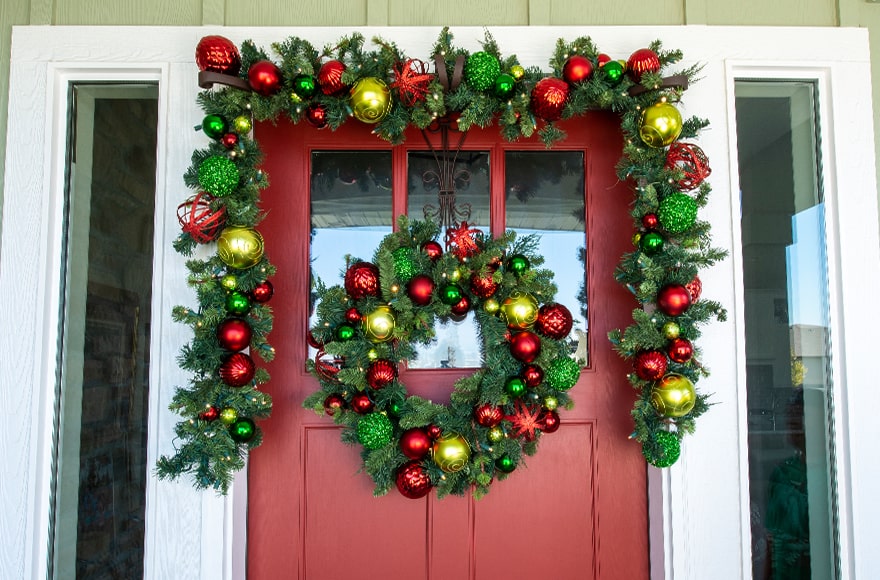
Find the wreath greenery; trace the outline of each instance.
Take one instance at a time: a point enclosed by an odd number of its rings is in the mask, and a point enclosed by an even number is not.
[[[623,256],[615,276],[639,301],[631,326],[608,336],[620,355],[635,361],[629,381],[640,392],[633,409],[634,433],[649,463],[665,467],[677,459],[680,437],[694,429],[694,420],[708,408],[706,395],[695,392],[693,383],[706,374],[693,343],[700,335],[699,325],[727,316],[720,304],[700,297],[698,271],[726,255],[711,245],[709,224],[696,218],[710,194],[707,159],[699,148],[689,143],[709,122],[698,118],[682,119],[675,106],[700,67],[668,72],[683,54],[663,49],[659,41],[633,53],[628,63],[609,59],[588,37],[558,41],[549,61],[549,76],[536,67],[521,67],[515,55],[504,56],[488,32],[478,53],[454,46],[452,34],[444,27],[434,47],[435,69],[406,55],[394,44],[375,37],[375,50],[366,50],[364,36],[354,33],[319,51],[304,39],[292,37],[271,46],[277,60],[248,40],[239,49],[224,37],[204,37],[195,51],[203,90],[197,100],[206,114],[201,126],[211,143],[195,151],[184,181],[199,193],[177,209],[183,231],[174,248],[188,258],[189,284],[197,290],[198,308],[176,306],[173,317],[193,328],[194,339],[182,349],[178,362],[193,375],[188,386],[178,388],[170,408],[183,417],[175,429],[180,445],[157,463],[158,476],[172,478],[191,472],[196,486],[226,491],[247,450],[260,444],[262,433],[254,420],[269,416],[272,399],[258,387],[270,378],[251,356],[270,361],[275,353],[266,338],[272,327],[270,276],[275,274],[255,227],[260,222],[259,194],[269,181],[260,169],[261,151],[251,135],[252,122],[287,119],[335,129],[352,117],[373,124],[375,135],[392,143],[401,143],[407,127],[426,128],[438,118],[454,116],[460,131],[497,124],[504,139],[528,138],[536,134],[548,147],[566,136],[554,122],[601,108],[619,113],[625,142],[617,176],[634,184],[635,250]],[[435,424],[468,437],[474,450],[467,470],[440,473],[428,464],[430,482],[444,482],[440,493],[461,493],[472,485],[482,494],[494,475],[507,472],[537,442],[506,438],[488,448],[472,412],[476,404],[500,405],[509,418],[529,407],[521,401],[513,406],[495,365],[513,377],[520,372],[498,340],[504,326],[483,310],[478,312],[487,363],[475,375],[459,381],[448,409],[411,397],[400,401],[402,385],[374,390],[372,403],[395,420],[370,420],[371,430],[381,435],[390,428],[395,442],[405,429]],[[328,330],[315,329],[315,338],[325,342],[324,350],[349,361],[335,376],[321,376],[322,391],[305,403],[320,410],[329,394],[352,396],[365,387],[362,368],[373,350],[391,360],[407,359],[413,344],[428,339],[430,332],[415,321],[447,316],[450,305],[435,301],[396,322],[397,347],[329,336]],[[401,232],[388,237],[376,253],[383,301],[403,300],[389,287],[402,273],[395,270],[393,252],[436,235],[429,224],[401,223]],[[509,237],[480,241],[464,272],[489,275],[489,261],[518,252],[538,266],[531,241]],[[390,488],[405,458],[398,446],[387,444],[365,451],[365,466],[381,492]],[[519,277],[504,264],[493,273],[504,292],[527,292],[544,298],[553,295],[550,274],[536,268]],[[333,327],[340,321],[342,295],[338,288],[320,288],[319,315]],[[448,254],[434,264],[413,250],[412,265],[438,282],[454,265]],[[353,427],[344,437],[354,441],[363,416],[341,411],[334,420]],[[545,363],[565,349],[551,338],[541,341]],[[378,297],[356,298],[358,312],[378,307]],[[550,397],[549,386],[536,394]],[[564,405],[564,391],[554,395]]]

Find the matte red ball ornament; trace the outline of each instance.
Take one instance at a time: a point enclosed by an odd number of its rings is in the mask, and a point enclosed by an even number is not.
[[[422,244],[421,248],[432,261],[435,261],[441,257],[443,252],[442,246],[438,241],[431,240]]]
[[[484,427],[493,427],[497,425],[502,421],[504,414],[501,408],[491,404],[486,403],[476,407],[474,411],[474,418],[478,424]]]
[[[271,299],[274,293],[274,288],[271,282],[267,280],[259,284],[252,290],[251,295],[254,301],[261,303],[266,303]]]
[[[692,358],[694,351],[692,343],[686,339],[678,337],[670,341],[667,348],[667,354],[672,361],[679,363],[686,363]]]
[[[400,437],[399,445],[402,452],[410,459],[422,459],[428,454],[432,447],[433,442],[425,430],[417,427],[406,430]]]
[[[531,363],[537,358],[541,350],[541,339],[536,335],[528,331],[524,331],[513,335],[510,340],[510,349],[511,353],[516,359],[526,363]]]
[[[324,128],[328,125],[327,112],[327,107],[322,104],[312,104],[306,109],[305,114],[306,119],[313,127],[320,129]]]
[[[331,394],[326,397],[323,403],[324,410],[328,415],[332,416],[339,412],[345,408],[345,401],[343,397],[337,394]]]
[[[218,325],[216,333],[218,341],[221,347],[226,350],[236,352],[243,350],[249,346],[252,336],[252,330],[245,320],[238,318],[228,318]]]
[[[431,425],[427,426],[426,431],[431,439],[434,440],[438,439],[442,434],[442,430],[438,425]]]
[[[254,378],[256,367],[251,357],[243,353],[239,352],[231,355],[222,363],[219,369],[219,374],[222,381],[228,385],[234,387],[240,387],[246,385]]]
[[[656,303],[661,312],[669,316],[679,316],[685,312],[691,305],[691,295],[685,286],[678,284],[669,284],[660,289],[657,296]]]
[[[379,359],[372,362],[367,369],[366,378],[368,385],[374,389],[380,389],[393,382],[397,375],[397,368],[392,362],[386,359]]]
[[[659,221],[658,216],[654,213],[648,213],[643,216],[641,222],[643,227],[647,230],[655,230],[659,225]]]
[[[471,304],[470,300],[467,295],[462,295],[460,301],[450,307],[451,313],[456,316],[462,316],[466,315],[469,309]]]
[[[481,276],[477,273],[475,273],[471,276],[470,283],[470,288],[472,293],[476,296],[482,298],[488,298],[494,295],[498,288],[498,284],[493,279],[492,275]]]
[[[634,363],[634,370],[639,378],[646,381],[655,381],[660,379],[665,375],[667,368],[667,359],[665,354],[659,351],[653,350],[648,351],[641,351],[635,356]]]
[[[548,410],[544,410],[539,418],[540,428],[544,433],[553,433],[559,429],[561,423],[561,419],[556,411]]]
[[[690,282],[685,285],[685,289],[686,288],[691,298],[691,303],[696,302],[700,298],[702,290],[702,283],[699,277],[695,276]]]
[[[564,105],[569,93],[569,86],[564,80],[553,77],[547,77],[537,82],[531,94],[531,103],[532,109],[537,116],[549,122],[555,121],[561,118]]]
[[[217,35],[210,35],[202,38],[197,45],[195,53],[196,64],[200,71],[204,71],[235,76],[240,72],[241,62],[239,51],[233,42],[227,38]]]
[[[379,296],[379,270],[374,264],[366,262],[357,262],[346,270],[344,281],[344,287],[349,296],[355,299],[360,299],[369,296]]]
[[[435,289],[435,283],[431,277],[423,274],[412,277],[407,286],[407,295],[416,306],[427,306],[431,302],[433,293]]]
[[[254,91],[259,94],[266,97],[272,96],[280,90],[282,78],[281,71],[273,62],[266,60],[260,60],[253,63],[248,70],[248,80],[249,84]]]
[[[360,414],[366,414],[372,411],[374,407],[374,404],[366,393],[361,393],[353,395],[350,403],[352,410]]]
[[[568,336],[572,329],[573,323],[572,313],[562,304],[554,303],[543,305],[539,310],[535,324],[535,327],[540,333],[553,339],[560,340]]]
[[[326,95],[337,95],[347,90],[349,87],[342,82],[342,77],[346,68],[345,64],[337,60],[330,60],[322,65],[318,74],[318,81],[322,91]]]
[[[356,324],[360,323],[362,319],[362,315],[360,313],[356,308],[352,307],[347,310],[345,314],[345,319],[352,324]]]
[[[215,210],[211,209],[211,202],[215,199],[205,192],[200,192],[178,206],[177,215],[181,230],[192,238],[196,243],[206,243],[215,240],[226,224],[226,210],[224,205]]]
[[[593,64],[589,59],[581,55],[573,55],[566,60],[563,66],[563,79],[570,84],[580,83],[589,79],[593,71]]]
[[[655,73],[660,71],[661,65],[658,55],[653,51],[647,48],[643,48],[635,51],[628,59],[626,65],[627,71],[631,78],[636,82],[640,82],[642,75],[646,73]]]
[[[218,408],[214,406],[209,406],[206,410],[199,414],[199,418],[204,421],[211,422],[219,418],[220,413]]]
[[[537,365],[529,364],[522,370],[522,377],[525,383],[528,388],[534,388],[540,385],[544,378],[544,372],[542,368]]]
[[[423,497],[429,493],[432,487],[429,475],[427,471],[418,460],[412,460],[401,466],[398,470],[396,478],[396,485],[400,493],[405,497],[412,499],[418,499]]]

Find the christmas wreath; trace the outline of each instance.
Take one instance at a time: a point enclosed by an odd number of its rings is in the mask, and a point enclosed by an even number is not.
[[[635,364],[627,380],[640,392],[633,409],[635,438],[649,463],[665,468],[678,458],[680,438],[694,429],[696,418],[708,408],[706,395],[697,392],[693,383],[706,374],[694,345],[701,324],[727,315],[718,303],[702,298],[698,270],[726,256],[711,246],[708,223],[696,219],[710,192],[708,159],[699,147],[689,142],[709,123],[699,118],[683,119],[676,106],[700,67],[665,73],[683,54],[663,49],[659,41],[632,53],[625,62],[601,53],[589,37],[558,41],[549,62],[550,74],[520,64],[515,56],[503,56],[489,33],[476,53],[457,47],[444,27],[433,49],[433,65],[406,56],[395,44],[376,38],[368,51],[362,34],[351,34],[320,51],[296,36],[272,45],[276,59],[248,40],[239,48],[222,36],[205,36],[195,48],[201,91],[198,100],[206,115],[199,126],[210,143],[194,152],[184,181],[197,192],[177,209],[182,231],[174,248],[188,258],[189,282],[196,290],[199,307],[175,306],[173,317],[193,328],[194,338],[180,353],[180,366],[192,374],[189,386],[178,388],[170,408],[183,417],[175,429],[180,446],[157,462],[158,476],[172,478],[191,472],[196,486],[226,491],[247,450],[260,444],[262,434],[255,420],[269,416],[272,399],[259,388],[270,378],[254,359],[271,360],[275,352],[266,340],[272,326],[270,279],[275,273],[256,227],[262,215],[258,197],[268,180],[259,168],[261,152],[251,133],[253,121],[289,120],[334,129],[351,119],[372,125],[375,135],[392,143],[402,142],[407,127],[424,129],[441,118],[453,120],[460,132],[497,123],[505,140],[538,136],[548,147],[566,136],[554,122],[600,109],[618,112],[625,143],[617,175],[633,184],[634,251],[623,256],[615,275],[639,301],[629,328],[608,335],[616,350]],[[541,263],[528,238],[488,240],[458,223],[449,250],[434,261],[422,248],[439,233],[430,224],[405,222],[378,249],[373,262],[351,263],[345,289],[319,287],[319,316],[330,325],[313,330],[313,339],[324,351],[311,365],[323,388],[304,403],[351,427],[344,437],[365,445],[365,467],[383,492],[395,481],[403,492],[414,496],[437,484],[440,493],[484,492],[495,473],[501,478],[559,421],[554,406],[568,402],[564,387],[580,371],[552,330],[515,328],[505,343],[506,324],[490,312],[494,300],[502,310],[507,299],[541,318],[537,297],[552,307],[550,273],[528,267]],[[411,356],[412,345],[429,339],[433,318],[454,317],[468,300],[477,307],[487,366],[457,383],[448,408],[407,396],[394,375],[398,362]],[[422,305],[429,280],[440,292]],[[435,461],[412,458],[430,445]],[[481,295],[489,283],[498,285],[498,297]],[[563,306],[554,306],[553,321],[565,321]],[[377,339],[391,325],[392,344]],[[533,349],[536,363],[518,357]],[[500,425],[508,430],[497,442]],[[480,281],[475,291],[467,277]],[[543,364],[545,379],[535,378]],[[464,282],[453,284],[456,271]]]

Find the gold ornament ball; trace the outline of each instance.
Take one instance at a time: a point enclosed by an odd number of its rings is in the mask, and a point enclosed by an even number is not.
[[[504,438],[505,434],[503,428],[499,426],[494,426],[488,430],[487,435],[488,440],[493,443],[498,443]]]
[[[685,376],[673,373],[665,376],[652,388],[651,397],[651,404],[659,414],[668,417],[681,417],[688,414],[693,408],[696,402],[696,393],[693,383]]]
[[[662,328],[663,333],[666,338],[671,340],[679,337],[680,333],[680,327],[676,322],[669,321],[664,324]]]
[[[443,434],[433,445],[433,459],[439,468],[445,472],[450,473],[459,471],[467,465],[470,457],[470,448],[468,443],[464,437],[457,433],[449,431]]]
[[[500,304],[497,300],[493,298],[489,298],[484,302],[483,307],[486,312],[490,314],[494,314],[498,312],[500,308]]]
[[[373,77],[366,77],[357,81],[350,91],[350,104],[354,117],[365,123],[371,124],[380,122],[390,111],[392,102],[390,89],[383,80]]]
[[[252,128],[252,123],[249,117],[243,115],[237,117],[233,120],[232,127],[235,133],[240,134],[246,134],[250,132]]]
[[[233,291],[237,289],[237,277],[232,274],[225,274],[221,279],[221,286],[225,289],[229,291]]]
[[[525,72],[524,68],[519,65],[515,65],[511,67],[510,72],[514,79],[519,80],[524,76]]]
[[[221,410],[219,417],[220,420],[223,424],[228,425],[235,423],[238,418],[238,414],[236,409],[227,407]]]
[[[241,226],[228,226],[222,230],[217,242],[217,253],[220,258],[227,266],[238,269],[247,269],[259,263],[264,253],[264,243],[262,235],[252,228]]]
[[[448,278],[450,281],[455,282],[459,281],[461,278],[461,272],[456,268],[449,273]]]
[[[558,399],[553,396],[547,396],[543,401],[543,407],[548,410],[552,411],[557,409],[559,404]]]
[[[378,359],[378,353],[375,349],[371,349],[367,352],[367,356],[369,360],[374,361]]]
[[[680,112],[671,104],[664,102],[660,102],[645,109],[642,115],[639,132],[642,141],[650,147],[659,148],[669,145],[677,139],[682,129],[682,118]]]
[[[395,317],[389,306],[379,306],[373,312],[366,314],[363,318],[363,324],[365,335],[371,342],[378,343],[387,341],[392,338],[395,325]]]
[[[536,320],[538,315],[538,304],[534,297],[528,294],[515,292],[503,301],[500,308],[502,320],[506,320],[507,325],[511,328],[524,329],[532,326]]]

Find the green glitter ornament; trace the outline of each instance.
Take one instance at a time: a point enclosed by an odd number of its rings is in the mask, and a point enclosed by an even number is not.
[[[496,468],[500,471],[504,473],[510,473],[515,470],[516,466],[515,462],[508,454],[504,454],[495,461]]]
[[[494,82],[494,92],[495,96],[501,99],[507,99],[513,95],[515,88],[516,81],[512,75],[503,72],[502,74],[498,75]]]
[[[293,78],[293,92],[303,99],[309,99],[316,94],[318,88],[318,84],[317,80],[313,75],[301,74]]]
[[[493,87],[495,80],[499,75],[501,71],[500,64],[496,57],[486,52],[481,51],[471,54],[468,58],[465,67],[465,77],[468,84],[472,89],[479,91],[483,91]]]
[[[577,361],[570,358],[566,357],[556,359],[551,362],[545,373],[545,382],[552,388],[558,391],[564,391],[569,389],[575,385],[581,373],[581,368]]]
[[[599,76],[609,84],[614,85],[618,84],[624,76],[625,68],[621,62],[612,60],[607,62],[599,68]]]
[[[390,420],[386,415],[379,413],[372,413],[365,416],[358,422],[357,429],[357,433],[358,439],[365,448],[369,450],[374,450],[379,449],[388,444],[391,440],[393,428]]]
[[[256,427],[254,421],[249,418],[240,418],[233,423],[229,428],[230,437],[237,443],[245,443],[251,440],[256,433]]]
[[[414,275],[418,273],[418,269],[414,260],[412,252],[409,248],[401,247],[392,252],[395,274],[401,282],[408,282]]]
[[[208,193],[216,197],[222,197],[228,195],[234,191],[238,185],[239,179],[239,171],[233,162],[226,157],[214,155],[201,162],[198,169],[198,180],[202,189]]]
[[[225,304],[228,313],[241,316],[248,313],[251,306],[250,301],[246,294],[238,291],[232,291],[227,295]]]
[[[660,204],[659,210],[657,212],[660,224],[665,230],[671,233],[681,233],[693,227],[696,220],[697,210],[697,202],[687,194],[679,192],[675,192],[666,196]]]
[[[218,115],[208,115],[204,117],[201,126],[205,135],[212,139],[218,139],[224,135],[227,131],[227,124],[225,120]]]
[[[665,431],[658,431],[647,441],[643,444],[642,451],[643,455],[648,462],[655,467],[662,468],[668,467],[675,463],[680,455],[680,441],[677,435],[673,433]]]
[[[654,232],[650,232],[641,236],[638,242],[638,246],[642,252],[650,256],[656,255],[663,249],[664,243],[664,239],[661,234]]]

